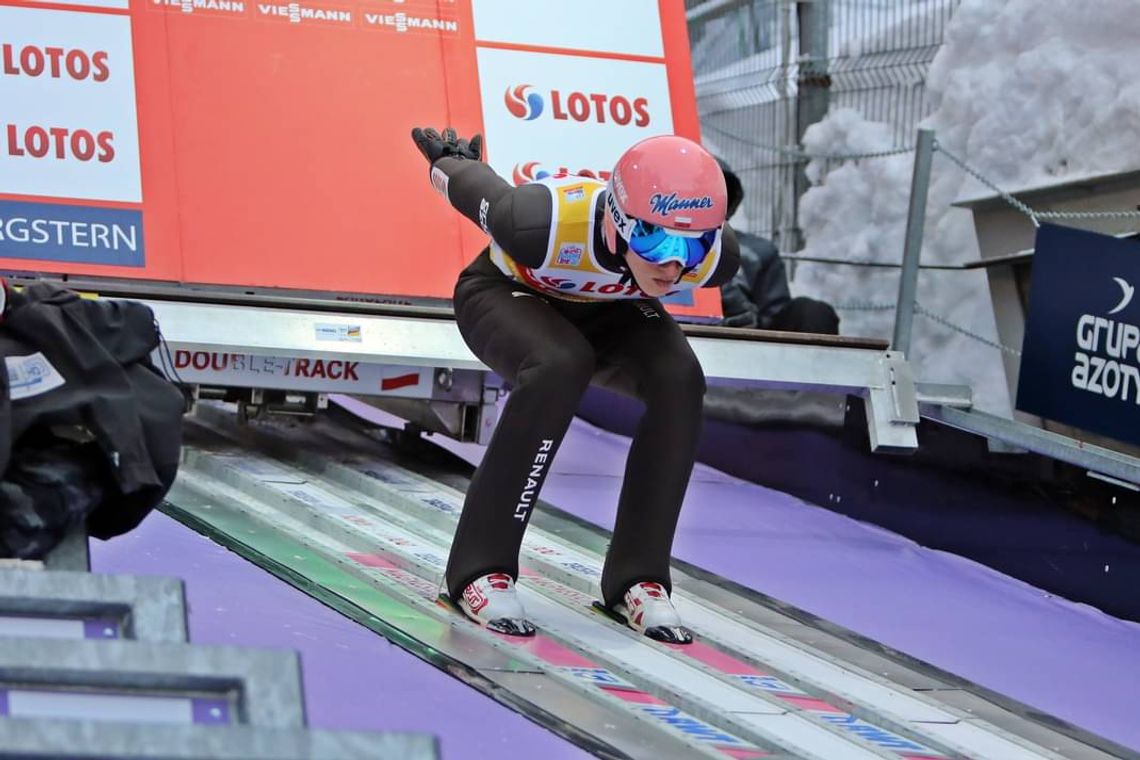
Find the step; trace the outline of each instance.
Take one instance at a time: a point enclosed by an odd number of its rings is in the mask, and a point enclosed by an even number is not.
[[[129,760],[160,757],[164,760],[359,760],[436,760],[439,756],[437,737],[429,734],[405,732],[363,732],[257,728],[246,726],[205,727],[193,726],[114,724],[98,721],[10,719],[0,719],[0,758],[67,758],[71,760]]]
[[[73,640],[10,637],[0,638],[0,713],[13,717],[51,717],[139,722],[244,724],[258,727],[285,728],[304,726],[304,706],[298,656],[291,651],[116,640]]]
[[[90,570],[89,538],[84,527],[70,530],[62,539],[47,555],[43,561],[45,566],[50,569],[82,572]]]
[[[0,570],[0,636],[13,636],[88,639],[126,639],[142,641],[178,643],[187,641],[187,630],[183,582],[179,579],[95,574],[83,572],[47,570]]]

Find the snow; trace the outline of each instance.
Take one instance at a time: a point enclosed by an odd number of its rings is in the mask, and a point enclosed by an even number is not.
[[[946,39],[931,66],[927,83],[934,111],[920,125],[935,130],[937,141],[1004,189],[1015,189],[1140,168],[1140,50],[1140,18],[1133,0],[1099,0],[1094,3],[1074,3],[1069,0],[963,0],[947,28]],[[824,161],[813,161],[807,169],[814,184],[801,200],[800,220],[807,240],[802,256],[897,262],[901,261],[914,154],[847,162],[824,175]],[[913,330],[911,357],[919,380],[970,384],[979,408],[1009,416],[1010,406],[999,350],[917,315]],[[922,260],[925,264],[959,264],[980,258],[970,212],[950,206],[956,200],[993,193],[936,152],[929,195]],[[920,274],[917,300],[923,307],[976,334],[995,341],[997,333],[985,275],[980,270],[956,272],[926,270]],[[894,304],[898,291],[898,270],[804,263],[797,266],[792,293],[817,297],[838,304]],[[836,109],[805,134],[805,149],[815,154],[860,153],[893,149],[890,126],[869,121],[851,109]],[[893,325],[893,310],[841,310],[843,334],[890,338]],[[858,52],[861,43],[852,40],[845,49]]]

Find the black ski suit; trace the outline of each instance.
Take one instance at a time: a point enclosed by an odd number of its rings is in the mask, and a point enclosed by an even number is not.
[[[641,399],[647,407],[630,447],[613,534],[601,581],[603,601],[612,606],[637,581],[654,581],[671,590],[669,560],[678,517],[691,472],[701,426],[705,382],[701,367],[681,330],[657,299],[649,298],[632,282],[622,258],[606,249],[602,231],[605,185],[589,177],[559,176],[513,188],[484,163],[447,156],[432,166],[432,182],[455,208],[493,237],[490,245],[460,275],[454,293],[455,320],[468,346],[481,360],[513,385],[485,456],[470,485],[449,558],[445,583],[452,599],[458,599],[467,584],[486,573],[503,572],[518,578],[518,558],[525,529],[552,461],[588,384],[594,382]],[[701,265],[683,275],[676,288],[717,287],[731,278],[740,262],[735,237],[727,225],[719,243]]]

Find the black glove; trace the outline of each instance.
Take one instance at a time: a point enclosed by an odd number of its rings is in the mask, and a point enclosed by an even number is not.
[[[482,136],[478,133],[469,140],[459,138],[453,128],[444,128],[442,135],[432,128],[413,128],[412,137],[420,151],[431,164],[442,157],[452,157],[469,159],[477,161],[481,159]]]

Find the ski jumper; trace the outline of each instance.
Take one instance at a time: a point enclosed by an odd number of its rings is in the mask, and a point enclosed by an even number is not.
[[[602,231],[606,189],[603,182],[584,176],[556,176],[514,188],[482,162],[448,157],[435,161],[431,174],[433,186],[460,212],[491,236],[490,245],[460,274],[454,293],[454,310],[460,332],[472,352],[513,386],[482,462],[470,483],[445,572],[447,593],[456,600],[468,583],[483,575],[500,571],[518,579],[518,557],[523,536],[549,468],[587,386],[592,382],[640,399],[647,406],[630,446],[613,533],[601,581],[603,601],[610,606],[636,581],[654,581],[671,590],[669,560],[678,517],[692,468],[701,427],[705,383],[702,369],[683,333],[657,299],[647,297],[633,281],[622,258],[606,249]],[[683,273],[675,290],[719,286],[733,276],[740,260],[733,232],[727,227],[703,263]]]

